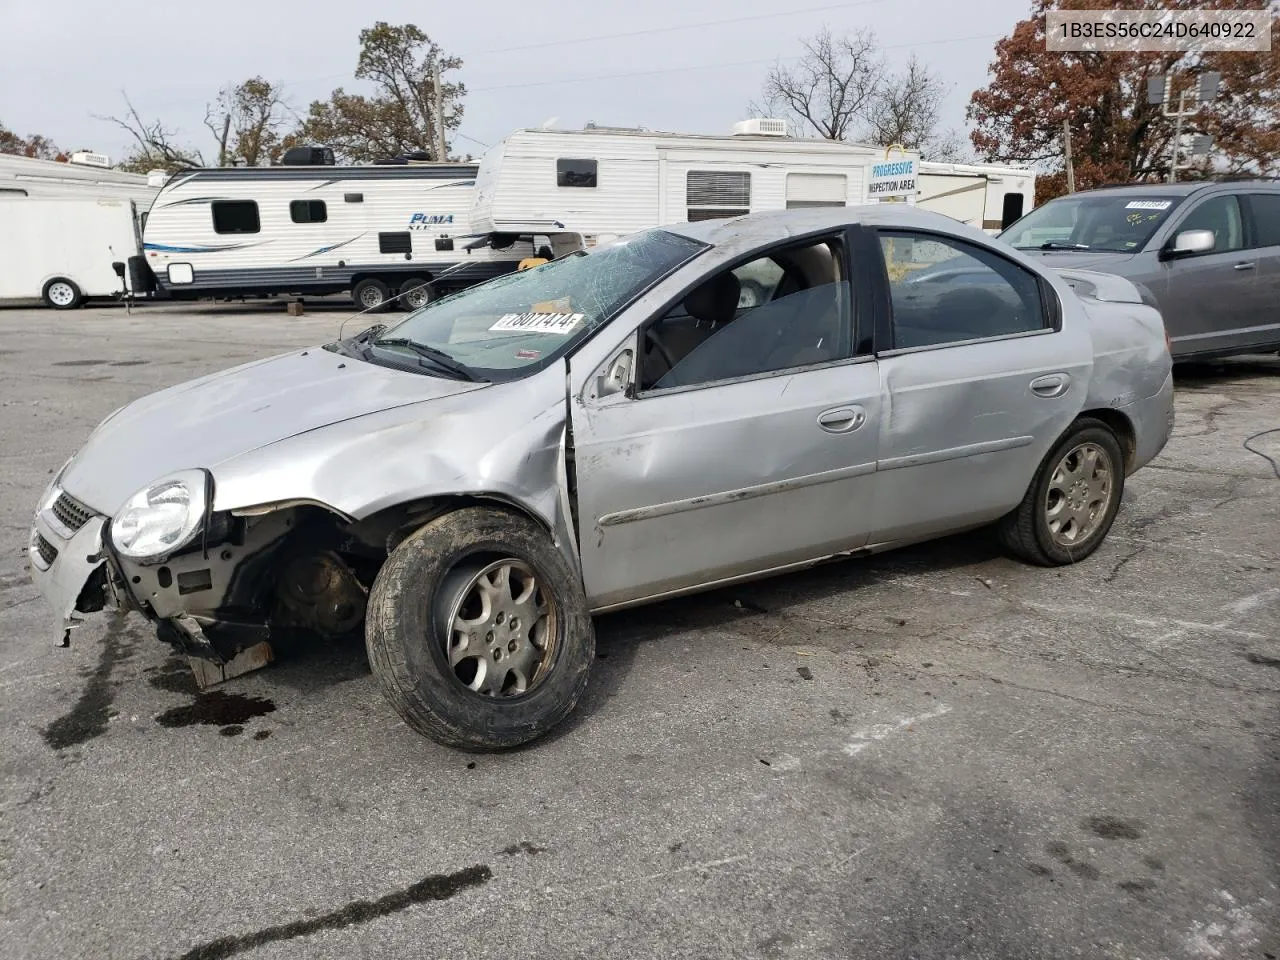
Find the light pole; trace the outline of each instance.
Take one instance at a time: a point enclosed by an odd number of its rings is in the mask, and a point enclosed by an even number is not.
[[[1216,98],[1220,82],[1220,74],[1216,72],[1205,72],[1200,75],[1198,86],[1195,90],[1184,88],[1177,96],[1177,110],[1171,110],[1174,74],[1157,74],[1148,78],[1148,103],[1161,105],[1163,116],[1174,118],[1175,124],[1172,142],[1168,183],[1175,183],[1177,171],[1180,167],[1180,153],[1183,121],[1184,117],[1193,116],[1206,104]],[[1191,156],[1202,156],[1208,154],[1212,141],[1210,137],[1200,135],[1194,138],[1191,151]]]

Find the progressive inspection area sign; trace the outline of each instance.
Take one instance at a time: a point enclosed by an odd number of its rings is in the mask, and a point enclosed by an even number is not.
[[[914,197],[918,192],[918,162],[915,158],[881,162],[873,164],[868,184],[868,198],[873,201]]]

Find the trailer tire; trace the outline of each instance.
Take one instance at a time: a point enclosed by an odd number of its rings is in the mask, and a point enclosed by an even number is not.
[[[399,290],[398,307],[403,310],[417,310],[427,305],[434,297],[433,292],[430,287],[426,286],[430,281],[423,277],[413,277],[403,282]]]
[[[386,283],[376,278],[365,278],[356,283],[351,294],[356,306],[362,311],[379,312],[387,307],[390,296],[390,290]]]
[[[42,299],[48,307],[58,310],[74,309],[80,306],[84,299],[82,292],[72,280],[64,277],[55,277],[46,283],[42,291]]]

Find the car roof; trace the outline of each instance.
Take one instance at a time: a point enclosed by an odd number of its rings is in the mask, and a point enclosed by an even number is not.
[[[1172,183],[1151,183],[1114,185],[1079,191],[1064,196],[1092,195],[1141,196],[1157,195],[1185,197],[1200,191],[1216,187],[1261,187],[1280,191],[1280,181],[1261,179],[1230,179],[1228,180],[1188,181]]]
[[[661,229],[716,246],[735,240],[757,238],[762,241],[804,235],[854,224],[938,230],[949,233],[989,240],[987,235],[960,221],[935,212],[921,210],[907,203],[881,203],[858,206],[810,208],[762,212],[732,218],[707,220],[667,225]]]

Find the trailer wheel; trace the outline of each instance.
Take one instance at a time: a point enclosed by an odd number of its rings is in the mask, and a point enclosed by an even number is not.
[[[375,278],[366,278],[357,283],[352,291],[352,297],[359,309],[376,312],[385,307],[390,297],[389,287],[383,282]]]
[[[42,298],[46,305],[54,309],[61,310],[73,309],[79,306],[83,300],[83,294],[75,283],[69,279],[61,277],[57,277],[45,284],[42,293]]]
[[[401,286],[399,292],[399,304],[401,309],[416,310],[426,306],[433,298],[431,288],[427,285],[430,281],[421,277],[414,277],[405,281]]]

